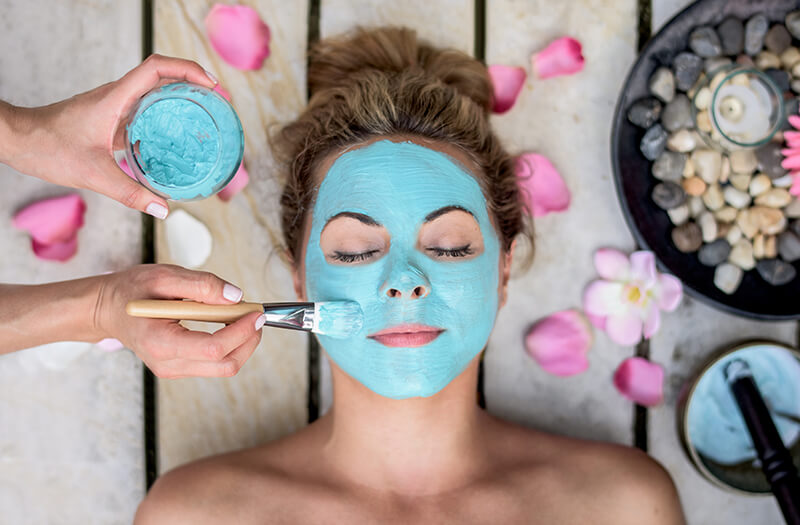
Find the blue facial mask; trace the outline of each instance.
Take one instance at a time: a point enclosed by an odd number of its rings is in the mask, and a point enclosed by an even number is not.
[[[364,327],[354,336],[344,339],[317,336],[329,355],[340,368],[371,390],[383,396],[398,399],[434,395],[452,381],[485,346],[493,326],[498,306],[499,240],[487,214],[486,201],[476,180],[447,155],[409,142],[398,143],[385,140],[342,154],[334,163],[321,183],[316,199],[305,259],[307,295],[311,301],[356,300],[365,312]],[[328,220],[342,212],[365,214],[387,229],[390,237],[389,251],[377,259],[357,264],[329,264],[320,246],[320,236]],[[482,233],[484,252],[470,259],[432,258],[418,243],[418,235],[427,215],[446,206],[461,207],[474,215]],[[439,327],[446,330],[428,344],[412,348],[388,347],[367,336],[389,327],[411,323]],[[413,299],[411,292],[418,286],[425,286],[429,293],[423,297]],[[388,297],[386,288],[400,290],[401,297]]]

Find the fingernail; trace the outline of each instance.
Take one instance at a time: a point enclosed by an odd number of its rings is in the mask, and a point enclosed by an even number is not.
[[[256,319],[255,326],[255,330],[257,331],[261,329],[264,325],[266,321],[266,316],[262,314]]]
[[[226,283],[223,288],[223,297],[228,300],[232,302],[237,303],[241,300],[243,294],[242,290],[232,284]]]
[[[209,79],[215,84],[218,84],[219,82],[216,76],[209,71],[208,70],[204,70]]]
[[[168,213],[168,209],[164,206],[155,202],[151,202],[153,203],[148,204],[145,211],[149,214],[157,218],[161,219],[165,219]]]

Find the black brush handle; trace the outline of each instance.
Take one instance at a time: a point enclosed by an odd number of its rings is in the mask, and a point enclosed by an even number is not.
[[[800,525],[800,479],[791,454],[784,445],[779,433],[758,388],[751,375],[742,375],[729,384],[748,429],[759,458],[762,464],[762,469],[778,502],[787,525]]]

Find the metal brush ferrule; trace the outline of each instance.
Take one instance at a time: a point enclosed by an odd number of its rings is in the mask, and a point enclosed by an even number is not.
[[[271,326],[306,331],[311,331],[314,327],[314,314],[315,310],[314,303],[270,303],[264,305],[265,324]]]

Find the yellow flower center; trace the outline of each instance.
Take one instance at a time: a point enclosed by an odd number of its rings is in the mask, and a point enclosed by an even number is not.
[[[630,286],[627,295],[627,300],[634,304],[638,303],[642,296],[642,294],[639,288],[635,286]]]

